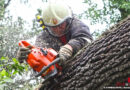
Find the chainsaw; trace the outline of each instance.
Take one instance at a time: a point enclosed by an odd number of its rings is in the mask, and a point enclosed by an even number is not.
[[[59,73],[62,69],[62,67],[57,64],[60,60],[57,56],[58,54],[54,49],[50,48],[46,49],[48,48],[41,48],[33,46],[29,43],[26,41],[23,40],[19,42],[19,46],[24,47],[32,46],[31,51],[28,56],[27,60],[25,61],[31,66],[29,67],[34,68],[32,69],[38,73],[34,76],[37,77],[39,77],[40,76],[46,80],[43,81],[45,81],[53,77]]]

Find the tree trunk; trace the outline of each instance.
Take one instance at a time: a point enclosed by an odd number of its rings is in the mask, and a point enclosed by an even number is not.
[[[106,32],[100,38],[89,45],[85,46],[75,57],[70,60],[68,60],[66,68],[63,70],[63,74],[57,78],[59,82],[58,84],[54,85],[53,81],[52,83],[51,81],[51,85],[53,85],[53,89],[50,90],[101,90],[109,87],[116,86],[121,86],[125,84],[129,84],[127,80],[128,80],[128,77],[130,77],[130,15],[128,18],[122,21],[111,28]],[[49,85],[47,86],[45,86],[41,89],[44,90],[48,87],[48,89],[46,90],[48,90],[52,87]]]

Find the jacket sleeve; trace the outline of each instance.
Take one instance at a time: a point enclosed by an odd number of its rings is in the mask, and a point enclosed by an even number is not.
[[[71,34],[71,38],[68,43],[68,44],[72,46],[73,50],[73,54],[76,53],[88,43],[89,43],[93,40],[89,30],[88,26],[86,25],[82,22],[80,20],[74,19],[72,23],[71,29],[70,30]]]

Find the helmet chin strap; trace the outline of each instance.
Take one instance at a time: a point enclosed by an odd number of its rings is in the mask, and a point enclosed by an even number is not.
[[[59,35],[54,34],[50,28],[48,27],[47,26],[47,30],[49,33],[50,34],[55,37],[60,37],[68,33],[69,31],[69,27],[71,26],[73,19],[74,18],[70,18],[66,20],[67,24],[65,30],[64,29],[65,32],[63,34]]]

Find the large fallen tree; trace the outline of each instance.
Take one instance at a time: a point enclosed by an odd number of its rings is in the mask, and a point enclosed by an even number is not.
[[[51,84],[51,85],[45,85],[41,90],[85,90],[98,90],[107,89],[107,87],[118,86],[120,86],[125,83],[128,87],[128,77],[130,77],[130,15],[128,18],[120,22],[105,32],[99,39],[84,47],[75,57],[70,60],[68,60],[66,68],[63,70],[63,74],[57,78],[59,82],[60,83],[55,84],[52,81]],[[53,89],[52,88],[51,86],[52,85],[53,85]]]

